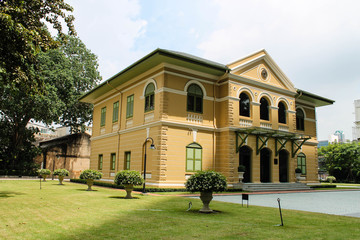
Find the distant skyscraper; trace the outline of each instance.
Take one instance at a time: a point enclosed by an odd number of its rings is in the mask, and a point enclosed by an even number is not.
[[[329,143],[344,143],[345,141],[345,133],[344,135],[343,131],[338,130],[332,135],[330,135],[329,139]]]
[[[355,126],[353,128],[353,140],[360,140],[360,100],[356,100],[354,101],[355,111],[355,123],[354,121]]]

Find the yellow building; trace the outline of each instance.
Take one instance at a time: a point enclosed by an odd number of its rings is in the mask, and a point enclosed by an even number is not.
[[[212,169],[224,173],[230,186],[235,186],[239,182],[238,169],[239,164],[246,166],[244,182],[253,183],[266,183],[295,182],[295,168],[302,168],[302,182],[314,182],[318,180],[316,121],[315,107],[331,105],[333,101],[296,88],[264,49],[227,65],[224,65],[183,53],[161,49],[157,49],[109,79],[82,97],[81,101],[94,104],[90,168],[102,171],[104,179],[113,179],[117,171],[128,169],[144,172],[144,143],[149,136],[154,140],[155,150],[146,149],[146,182],[148,186],[163,187],[183,187],[187,178],[196,171]]]

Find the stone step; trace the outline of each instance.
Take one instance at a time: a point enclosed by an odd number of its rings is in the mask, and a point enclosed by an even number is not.
[[[253,191],[251,192],[260,191],[285,191],[304,190],[312,190],[309,186],[304,183],[243,183],[242,189],[245,191]]]

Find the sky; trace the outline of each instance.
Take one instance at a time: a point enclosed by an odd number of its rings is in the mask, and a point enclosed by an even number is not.
[[[75,25],[78,35],[90,50],[98,56],[100,72],[104,81],[157,48],[161,48],[189,53],[210,60],[224,64],[230,63],[261,49],[265,49],[297,88],[334,100],[334,105],[317,108],[317,128],[319,140],[326,140],[337,130],[344,131],[346,139],[352,140],[352,127],[355,121],[354,108],[354,100],[360,99],[360,75],[357,71],[360,65],[360,1],[355,0],[238,0],[131,0],[66,0],[74,9]]]

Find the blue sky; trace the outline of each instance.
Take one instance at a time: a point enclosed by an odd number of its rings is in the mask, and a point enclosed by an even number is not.
[[[100,71],[105,80],[140,58],[157,48],[162,48],[185,52],[214,61],[226,64],[243,57],[257,50],[265,48],[280,67],[294,84],[298,88],[335,100],[335,105],[317,108],[318,140],[325,140],[337,130],[343,130],[347,139],[352,139],[352,128],[354,120],[354,99],[360,99],[360,75],[358,71],[360,60],[360,13],[360,1],[354,0],[319,0],[315,1],[305,0],[206,0],[184,0],[180,1],[170,0],[142,0],[138,1],[124,0],[68,0],[67,2],[74,7],[75,25],[79,36],[89,49],[99,57]]]

